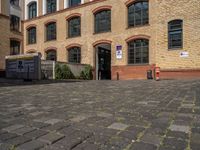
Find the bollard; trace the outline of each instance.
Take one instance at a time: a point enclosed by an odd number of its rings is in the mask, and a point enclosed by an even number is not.
[[[117,80],[119,80],[119,72],[115,73],[117,74]]]
[[[160,80],[160,67],[156,67],[155,70],[155,80],[158,81]]]

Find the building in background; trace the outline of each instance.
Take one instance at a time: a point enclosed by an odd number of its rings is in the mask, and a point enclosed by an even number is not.
[[[22,0],[0,0],[0,71],[4,71],[5,69],[5,56],[10,55],[14,55],[22,53],[23,45],[23,40],[22,21],[24,17],[23,15],[24,9],[24,1]]]
[[[23,19],[23,23],[19,25],[23,34],[14,32],[13,36],[20,36],[16,38],[20,43],[20,47],[22,53],[27,53],[40,52],[42,55],[42,59],[49,60],[53,60],[77,64],[89,64],[94,67],[96,79],[116,79],[118,75],[120,79],[142,79],[146,78],[147,70],[151,69],[157,66],[161,68],[161,78],[167,78],[200,77],[200,0],[191,0],[189,3],[188,0],[175,0],[171,1],[167,0],[24,0],[23,14],[20,15]],[[8,38],[11,42],[13,38],[10,33]],[[8,15],[13,16],[9,14],[4,14],[4,21]],[[21,34],[24,40],[20,41]],[[19,45],[19,43],[16,42],[12,45]],[[15,29],[15,26],[10,27]],[[13,52],[11,47],[10,52]]]

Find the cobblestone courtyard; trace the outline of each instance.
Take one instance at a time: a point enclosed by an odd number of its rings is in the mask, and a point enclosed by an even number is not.
[[[97,81],[45,84],[12,86],[0,85],[0,150],[6,150],[11,148],[13,150],[99,150],[189,150],[200,150],[200,80],[167,80],[159,82],[149,81]]]

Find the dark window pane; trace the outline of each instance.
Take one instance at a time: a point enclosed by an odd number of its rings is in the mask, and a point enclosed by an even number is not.
[[[16,55],[20,53],[20,42],[19,41],[11,40],[10,43],[10,54],[12,55]]]
[[[20,23],[20,18],[16,16],[12,15],[10,17],[10,29],[15,31],[19,31]]]
[[[81,0],[69,0],[69,7],[76,6],[80,4],[81,4]]]
[[[140,40],[135,40],[128,43],[128,63],[131,64],[144,64],[149,63],[149,49],[148,42],[149,44],[148,40],[142,39]]]
[[[29,29],[28,30],[28,44],[32,44],[36,43],[36,29],[37,28],[33,27]]]
[[[182,42],[183,44],[182,39],[182,20],[174,20],[168,23],[168,41],[169,49],[178,48],[182,48]]]
[[[71,37],[80,36],[81,32],[81,22],[80,17],[76,17],[71,19],[68,21],[68,36]]]
[[[19,0],[10,0],[10,4],[15,6],[19,6]]]
[[[149,16],[148,12],[149,14],[148,2],[144,1],[142,1],[134,3],[129,6],[128,7],[128,25],[129,27],[134,26],[143,25],[148,24],[149,20]]]
[[[56,0],[47,0],[47,13],[51,13],[56,12],[57,8],[57,5]]]
[[[29,7],[29,19],[34,18],[37,16],[37,3],[36,2],[33,2],[29,5],[28,9]]]
[[[80,63],[81,61],[81,51],[79,47],[72,47],[74,48],[70,48],[68,51],[68,61],[71,63]]]
[[[95,33],[97,33],[111,31],[111,11],[109,10],[105,10],[100,12],[99,11],[96,15],[95,13]]]
[[[46,60],[50,60],[55,61],[57,60],[57,54],[55,50],[50,50],[46,52]]]
[[[50,24],[46,25],[46,40],[48,41],[57,39],[56,38],[56,23],[54,22],[52,23],[48,23]]]

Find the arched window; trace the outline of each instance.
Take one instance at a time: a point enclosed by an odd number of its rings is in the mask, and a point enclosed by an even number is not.
[[[149,23],[149,10],[148,1],[144,0],[145,1],[140,1],[133,3],[132,4],[128,6],[128,27],[137,26],[144,25]]]
[[[50,22],[52,23],[48,23],[46,26],[46,40],[48,41],[52,40],[56,40],[56,22]]]
[[[136,40],[135,40],[128,42],[128,63],[131,64],[145,64],[149,63],[149,41],[145,39],[138,39]]]
[[[81,32],[81,21],[80,17],[74,17],[68,20],[68,37],[73,37],[80,36]]]
[[[10,55],[15,55],[20,54],[20,41],[12,40],[10,40]]]
[[[33,2],[29,4],[28,7],[28,13],[29,19],[35,18],[37,15],[37,2]]]
[[[81,63],[81,51],[80,47],[71,47],[73,48],[69,48],[68,51],[68,62],[73,63]]]
[[[28,36],[28,44],[35,44],[36,42],[36,27],[32,27],[27,30]]]
[[[111,10],[103,10],[94,14],[95,20],[95,33],[106,32],[112,31],[111,30]]]
[[[46,60],[58,61],[57,60],[57,54],[56,50],[48,50],[46,53]]]
[[[56,12],[57,6],[57,0],[47,0],[47,11],[45,12],[50,13]]]
[[[170,21],[168,24],[168,45],[169,49],[180,48],[182,48],[183,44],[183,21],[181,20],[172,20],[174,21]]]
[[[80,4],[81,4],[81,0],[68,0],[69,4],[68,2],[69,6],[70,7],[76,6]]]

